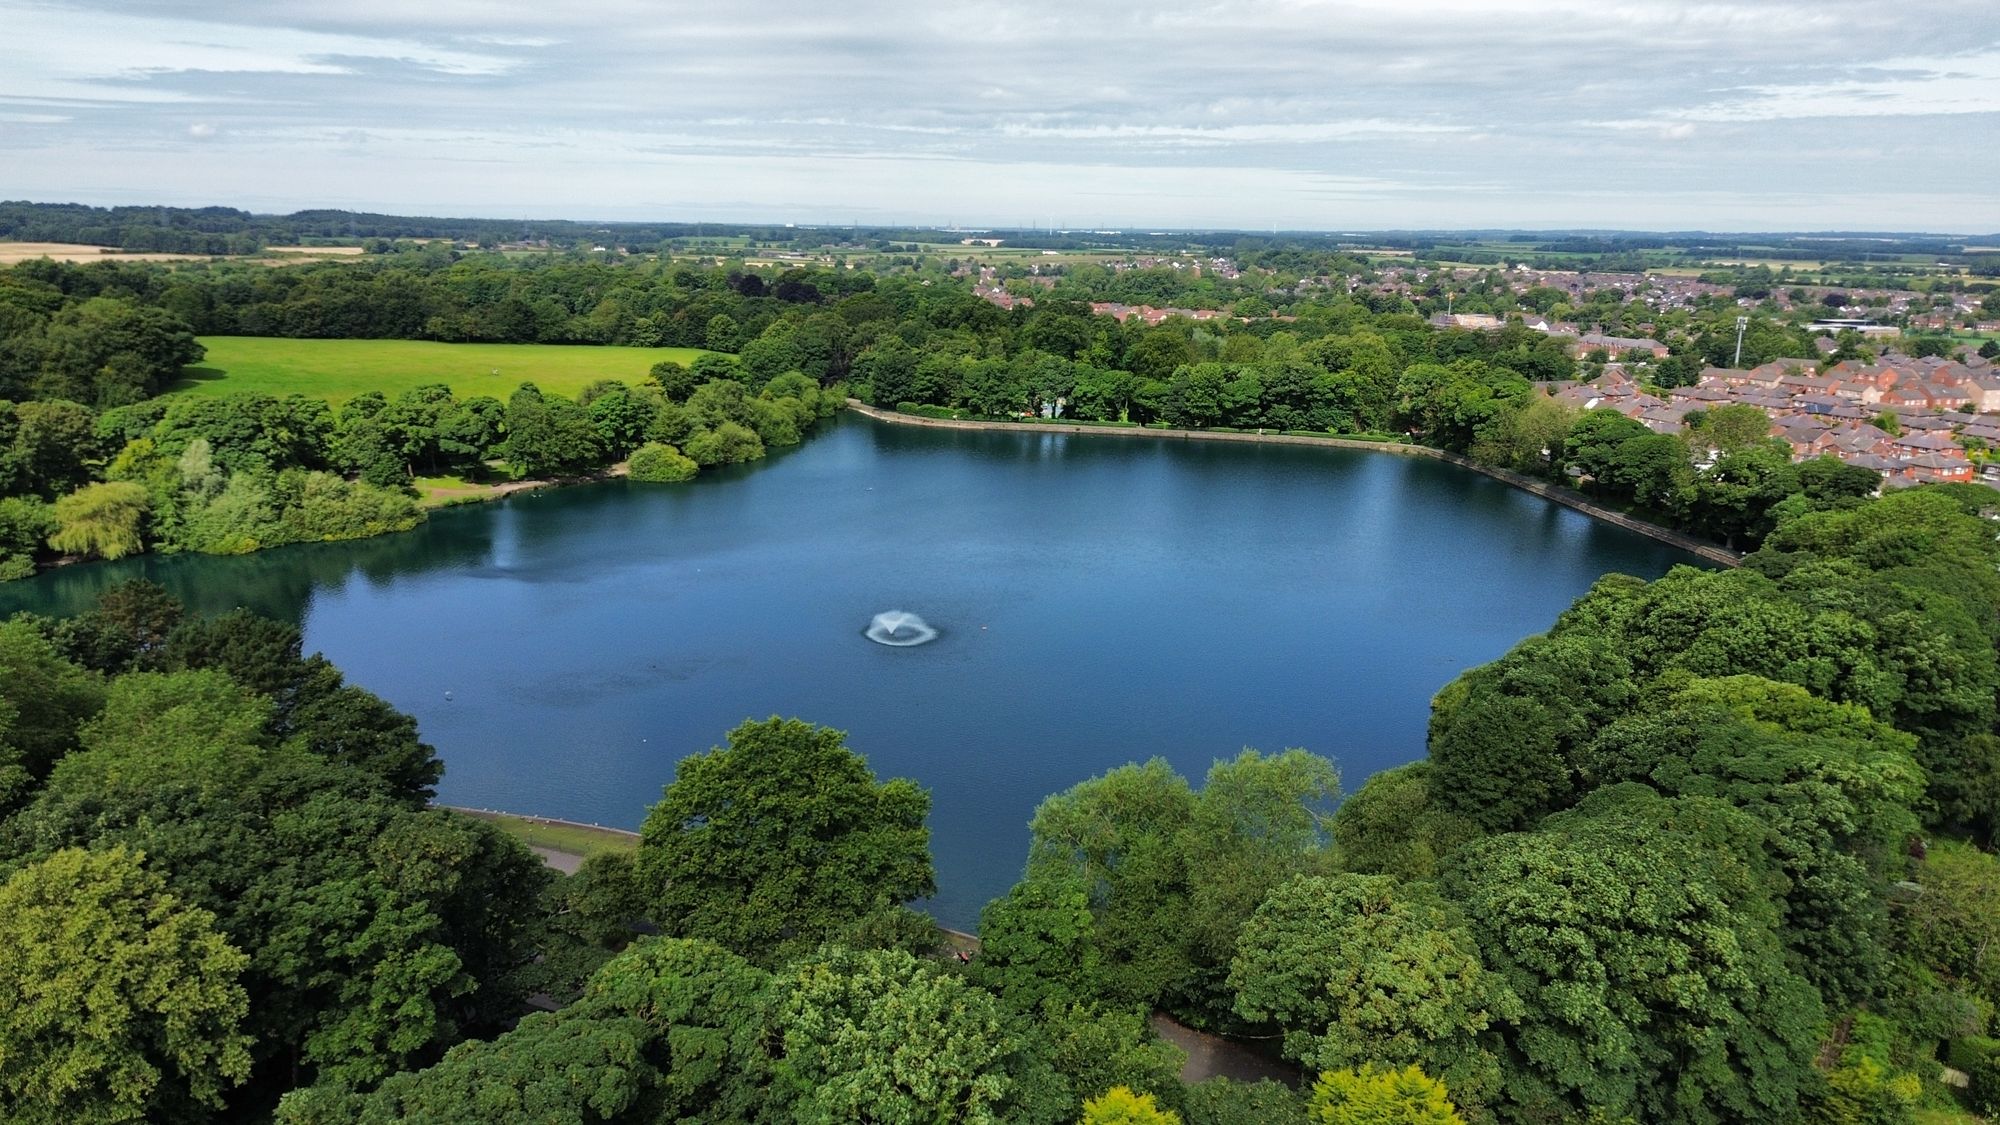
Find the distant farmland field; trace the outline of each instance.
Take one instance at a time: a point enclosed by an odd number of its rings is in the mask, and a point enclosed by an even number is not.
[[[113,248],[82,244],[39,242],[22,242],[0,241],[0,266],[43,258],[66,262],[121,261],[168,261],[205,259],[209,255],[133,252],[122,252]]]
[[[459,396],[490,395],[503,401],[523,382],[532,382],[545,391],[571,396],[599,378],[638,382],[662,359],[688,363],[705,352],[697,349],[521,344],[462,344],[393,340],[335,340],[221,336],[200,338],[208,353],[201,365],[189,367],[167,393],[209,395],[256,392],[278,395],[296,393],[322,398],[336,405],[365,391],[379,391],[389,398],[422,384],[443,383]]]

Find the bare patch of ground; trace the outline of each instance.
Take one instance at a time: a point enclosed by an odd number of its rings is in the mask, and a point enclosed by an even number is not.
[[[206,260],[210,255],[137,252],[125,252],[112,248],[92,245],[43,242],[0,242],[0,266],[43,258],[66,262],[111,261],[161,261]]]

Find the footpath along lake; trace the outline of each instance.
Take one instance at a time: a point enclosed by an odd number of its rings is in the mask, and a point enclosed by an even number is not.
[[[112,581],[146,575],[203,613],[243,606],[303,624],[307,651],[321,650],[354,680],[414,715],[447,764],[439,801],[637,828],[681,756],[715,745],[741,719],[779,714],[842,728],[879,776],[911,776],[930,790],[939,893],[929,907],[944,925],[973,929],[980,906],[1018,878],[1036,802],[1115,765],[1159,755],[1197,783],[1213,759],[1298,745],[1336,759],[1349,792],[1375,771],[1421,757],[1430,697],[1455,675],[1541,630],[1606,571],[1654,577],[1692,556],[1448,464],[1370,452],[1039,433],[915,429],[845,415],[801,448],[676,487],[606,482],[445,511],[411,534],[234,557],[148,557],[59,570],[0,588],[0,611],[76,612]],[[864,638],[874,615],[891,609],[919,613],[940,636],[921,647],[889,647]]]

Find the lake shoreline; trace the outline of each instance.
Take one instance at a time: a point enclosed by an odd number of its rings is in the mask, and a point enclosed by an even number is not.
[[[1016,422],[931,418],[878,408],[851,398],[846,402],[847,409],[883,423],[945,429],[1147,437],[1260,444],[1302,445],[1386,453],[1439,460],[1476,472],[1604,522],[1658,541],[1723,567],[1740,567],[1742,554],[1598,504],[1578,492],[1505,469],[1483,464],[1462,455],[1422,445],[1309,435],[1251,433],[1141,427],[1094,426],[1071,423],[1027,420]]]

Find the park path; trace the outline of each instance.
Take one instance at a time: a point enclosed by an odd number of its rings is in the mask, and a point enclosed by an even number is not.
[[[1155,1013],[1151,1022],[1156,1033],[1185,1052],[1187,1060],[1180,1075],[1185,1082],[1193,1083],[1220,1076],[1247,1083],[1267,1078],[1295,1087],[1303,1080],[1299,1069],[1254,1046],[1188,1027],[1164,1013]],[[583,855],[531,844],[531,850],[551,868],[573,875],[583,862]],[[977,957],[981,941],[975,934],[939,927],[950,950]]]
[[[573,875],[577,873],[585,857],[574,853],[536,845],[530,845],[530,850],[543,860],[544,864],[567,875]]]
[[[1187,1059],[1181,1074],[1183,1082],[1193,1083],[1222,1076],[1242,1083],[1267,1079],[1297,1088],[1302,1083],[1302,1073],[1298,1068],[1249,1044],[1188,1027],[1162,1012],[1156,1012],[1151,1019],[1156,1033],[1185,1052]]]

